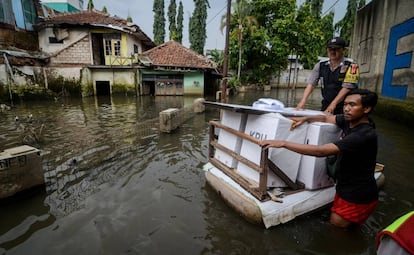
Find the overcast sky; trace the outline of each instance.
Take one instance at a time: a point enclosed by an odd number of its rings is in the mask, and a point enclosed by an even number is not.
[[[133,19],[133,23],[137,24],[152,40],[153,38],[153,11],[152,13],[153,0],[93,0],[95,9],[100,10],[105,6],[110,14],[119,16],[126,19],[129,15]],[[225,38],[220,29],[221,17],[226,13],[226,0],[209,0],[211,9],[208,9],[207,26],[207,39],[205,49],[224,49]],[[346,8],[348,0],[325,0],[323,11],[324,13],[331,9],[335,11],[335,22],[341,19],[346,11]],[[194,7],[194,0],[181,0],[183,4],[184,10],[184,26],[183,45],[189,48],[188,26],[189,18],[192,14]],[[170,2],[169,0],[165,0],[165,14],[167,15],[167,10]],[[168,41],[168,25],[167,16],[166,17],[166,41]],[[305,0],[297,0],[298,4],[305,2]],[[179,5],[180,0],[176,0],[177,6]],[[84,1],[86,9],[87,1]]]

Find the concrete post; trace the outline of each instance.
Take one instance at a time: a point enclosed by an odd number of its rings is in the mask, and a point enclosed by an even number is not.
[[[204,106],[205,99],[203,98],[198,98],[194,100],[194,113],[203,113],[205,110],[205,104]]]
[[[12,196],[21,191],[27,190],[27,189],[44,184],[44,179],[42,167],[42,162],[39,150],[31,146],[23,145],[0,152],[0,199],[6,198]]]
[[[182,112],[177,108],[170,108],[168,109],[163,111],[159,113],[160,126],[160,130],[161,132],[170,133],[179,127],[182,122],[183,117],[182,116]]]

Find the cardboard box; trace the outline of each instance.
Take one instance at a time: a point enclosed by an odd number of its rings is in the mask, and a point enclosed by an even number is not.
[[[310,190],[323,188],[325,187],[334,185],[334,181],[327,175],[326,161],[326,157],[319,157],[309,156],[303,155],[299,169],[298,180],[305,184],[305,188]],[[327,123],[317,122],[313,122],[315,123],[310,123],[308,128],[305,143],[315,145],[320,145],[332,142],[338,140],[340,136],[341,131],[336,125]]]
[[[285,140],[300,143],[304,143],[306,135],[307,125],[305,124],[298,127],[291,131],[290,128],[293,121],[277,113],[268,113],[270,114],[256,115],[248,115],[245,133],[260,140],[272,139],[273,140]],[[277,166],[294,182],[296,181],[300,163],[300,160],[302,155],[283,148],[273,148],[269,150],[269,159]],[[260,164],[261,148],[257,145],[243,139],[240,155],[259,165]],[[249,179],[254,182],[259,182],[259,173],[241,162],[237,168],[238,173],[244,177]],[[269,171],[267,185],[269,187],[287,187],[286,183],[273,173],[274,172]]]
[[[246,126],[247,114],[243,113],[239,113],[231,111],[223,110],[221,121],[221,124],[239,131],[244,132]],[[224,130],[220,130],[218,137],[218,143],[235,152],[240,153],[241,146],[242,142],[242,139]],[[231,168],[237,168],[237,161],[232,157],[226,153],[218,149],[217,149],[215,153],[215,159],[216,159],[223,163],[227,166]]]

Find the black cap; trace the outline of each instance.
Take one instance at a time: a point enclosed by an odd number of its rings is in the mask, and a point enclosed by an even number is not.
[[[340,37],[334,37],[336,38],[329,39],[327,42],[327,48],[343,48],[347,47],[347,42],[343,39]]]

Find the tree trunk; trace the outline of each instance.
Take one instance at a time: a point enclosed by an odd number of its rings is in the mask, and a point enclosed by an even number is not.
[[[241,68],[242,56],[242,35],[243,29],[242,25],[239,25],[239,52],[238,69],[237,80],[240,81]]]

